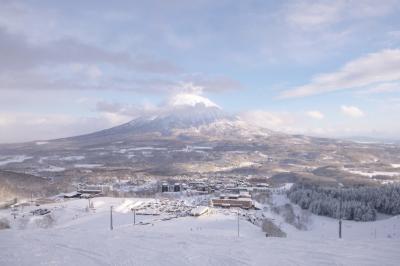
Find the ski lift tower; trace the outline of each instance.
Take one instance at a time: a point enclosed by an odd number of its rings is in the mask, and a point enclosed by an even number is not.
[[[343,199],[342,190],[343,184],[341,183],[339,183],[339,195],[340,199],[339,204],[339,239],[343,238],[342,237],[342,203]]]

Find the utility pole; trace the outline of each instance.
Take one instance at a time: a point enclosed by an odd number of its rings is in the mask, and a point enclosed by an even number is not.
[[[239,210],[238,208],[237,215],[237,233],[239,238],[240,234],[240,230],[239,232],[240,227],[239,224],[240,226],[239,219]]]
[[[16,219],[17,209],[14,205],[11,210],[12,211],[11,215],[12,214],[14,218],[14,221]]]
[[[136,209],[132,208],[131,210],[133,213],[133,218],[134,220],[133,221],[135,226],[136,222]]]
[[[339,239],[343,238],[342,237],[342,186],[343,186],[340,182],[339,184],[339,192],[340,196],[339,209]]]
[[[113,211],[113,206],[111,206],[110,209],[110,230],[113,230],[113,215],[112,217]]]

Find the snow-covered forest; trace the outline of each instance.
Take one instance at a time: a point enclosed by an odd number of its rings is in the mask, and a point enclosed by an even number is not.
[[[337,218],[340,216],[340,199],[342,196],[342,218],[347,220],[364,221],[372,221],[376,220],[377,212],[392,215],[400,214],[400,185],[389,184],[378,187],[356,187],[348,188],[326,187],[304,184],[294,184],[287,193],[290,200],[294,203],[298,204],[301,208],[310,210],[314,214]]]

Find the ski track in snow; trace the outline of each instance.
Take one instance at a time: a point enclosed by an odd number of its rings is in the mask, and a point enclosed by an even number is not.
[[[63,236],[52,238],[44,234],[39,237],[29,235],[23,238],[24,242],[17,245],[1,245],[1,265],[66,265],[79,263],[85,265],[396,265],[400,258],[398,253],[399,243],[387,243],[381,241],[365,243],[359,241],[331,240],[303,241],[288,239],[251,239],[247,238],[239,239],[235,237],[199,236],[186,237],[185,240],[172,234],[157,234],[157,232],[148,232],[144,235],[138,234],[131,229],[100,234],[97,241],[90,239],[96,235],[92,232],[74,236],[66,241]],[[78,232],[68,232],[73,234]]]

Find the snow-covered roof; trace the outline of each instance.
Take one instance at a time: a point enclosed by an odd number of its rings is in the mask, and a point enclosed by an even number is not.
[[[209,208],[210,207],[204,206],[197,206],[197,207],[191,210],[191,214],[195,216],[199,216],[207,212],[208,212]]]
[[[67,193],[64,193],[63,196],[66,197],[72,197],[82,194],[76,191],[68,193]]]

